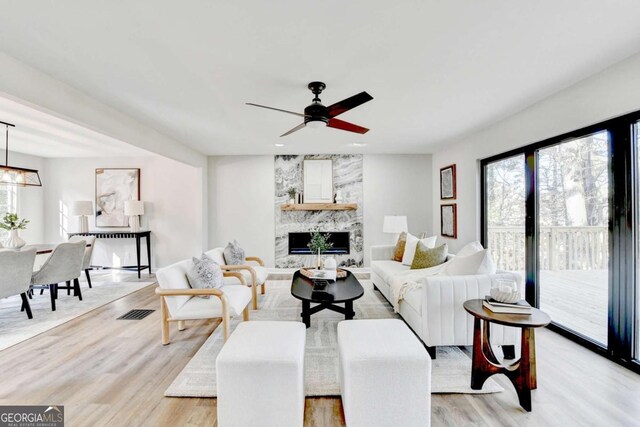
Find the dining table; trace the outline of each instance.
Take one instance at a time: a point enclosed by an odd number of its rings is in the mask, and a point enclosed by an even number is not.
[[[34,248],[36,248],[36,254],[39,255],[48,254],[52,253],[54,249],[59,245],[57,244],[31,244],[25,246],[19,249],[24,250]],[[91,247],[91,244],[87,244],[87,247]]]

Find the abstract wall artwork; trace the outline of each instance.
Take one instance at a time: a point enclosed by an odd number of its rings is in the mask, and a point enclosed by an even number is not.
[[[96,169],[95,175],[96,219],[96,227],[125,227],[129,226],[129,217],[124,215],[124,202],[127,200],[139,200],[140,194],[140,169],[130,168],[103,168],[101,169]]]
[[[441,235],[446,237],[457,238],[457,208],[456,204],[448,204],[446,205],[441,205]]]
[[[456,199],[456,166],[457,165],[453,164],[440,169],[440,194],[442,200],[451,199]]]

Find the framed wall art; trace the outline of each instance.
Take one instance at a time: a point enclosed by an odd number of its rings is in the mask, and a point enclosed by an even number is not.
[[[440,192],[441,200],[454,199],[456,198],[456,166],[457,165],[453,164],[440,169]]]
[[[447,204],[445,205],[441,205],[441,235],[445,237],[457,238],[457,204]]]
[[[95,170],[95,199],[96,213],[95,215],[96,227],[129,227],[129,217],[124,215],[124,202],[128,200],[140,200],[140,168],[101,168]]]

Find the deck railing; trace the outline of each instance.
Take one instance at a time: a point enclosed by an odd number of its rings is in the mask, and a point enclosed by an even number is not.
[[[541,270],[577,270],[608,269],[608,227],[541,227],[539,237],[539,261]],[[488,227],[488,247],[499,269],[510,270],[525,270],[525,236],[524,227]]]

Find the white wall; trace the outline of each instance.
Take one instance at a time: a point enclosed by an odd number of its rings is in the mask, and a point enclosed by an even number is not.
[[[275,235],[274,202],[275,185],[274,178],[274,156],[227,156],[209,157],[209,210],[209,247],[225,246],[231,240],[236,239],[248,255],[261,257],[269,267],[274,265],[274,247]]]
[[[406,215],[410,234],[419,235],[423,232],[433,235],[435,231],[432,227],[432,186],[431,155],[365,155],[363,169],[365,266],[369,266],[370,249],[372,245],[393,243],[394,236],[382,232],[383,224],[384,215]]]
[[[448,242],[452,251],[456,251],[468,242],[480,238],[479,184],[479,159],[484,158],[593,124],[617,116],[640,109],[640,53],[613,66],[608,69],[558,93],[492,126],[454,143],[449,144],[443,149],[433,154],[433,227],[438,230],[440,218],[440,204],[445,202],[439,201],[439,169],[444,166],[455,163],[457,169],[458,239],[442,239]]]
[[[275,228],[274,209],[274,156],[210,156],[209,161],[209,243],[211,247],[225,245],[229,240],[236,239],[245,249],[247,253],[261,256],[270,267],[274,265]],[[431,155],[365,155],[363,167],[365,266],[368,266],[369,249],[371,245],[386,243],[391,237],[381,232],[384,214],[407,214],[410,231],[417,233],[424,231],[433,232],[430,226],[432,222],[431,195]]]
[[[152,230],[152,265],[154,269],[201,253],[204,248],[203,243],[206,231],[203,227],[203,175],[207,170],[191,166],[159,156],[150,157],[49,159],[45,161],[44,198],[44,220],[45,228],[44,241],[50,244],[65,240],[65,232],[72,232],[78,229],[77,217],[66,218],[60,208],[76,200],[94,200],[95,186],[95,168],[141,168],[141,198],[145,203],[145,215],[141,217],[143,227]],[[135,265],[135,242],[129,239],[124,240],[100,239],[95,247],[93,263],[99,265]],[[95,218],[89,217],[90,229],[95,229]]]

